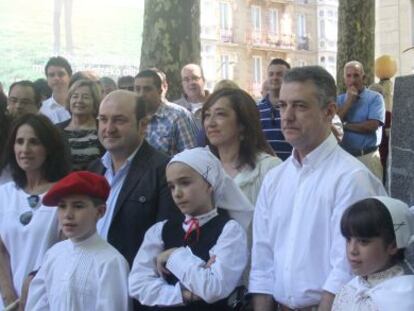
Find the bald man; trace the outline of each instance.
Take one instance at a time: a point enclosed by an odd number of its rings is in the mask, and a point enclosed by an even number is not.
[[[90,169],[105,176],[111,187],[110,195],[107,201],[107,211],[104,217],[97,224],[98,233],[111,244],[127,259],[128,263],[132,265],[133,260],[140,246],[147,229],[156,222],[164,219],[178,217],[179,213],[172,200],[165,178],[165,167],[168,161],[167,156],[151,147],[145,140],[145,132],[148,119],[147,115],[148,105],[142,98],[138,98],[134,92],[118,90],[112,92],[105,97],[100,106],[98,116],[99,125],[98,130],[99,140],[106,150],[104,156],[92,164]]]
[[[378,93],[367,89],[364,84],[365,75],[363,65],[357,61],[351,61],[344,65],[344,79],[347,89],[346,93],[339,95],[337,99],[338,110],[338,114],[343,123],[344,136],[341,145],[345,150],[356,157],[368,167],[372,173],[382,180],[383,170],[378,149],[382,136],[382,132],[381,128],[384,124],[385,120],[385,107],[383,97]]]
[[[208,95],[209,95],[207,90],[204,90],[205,78],[202,69],[199,65],[195,64],[187,64],[182,68],[181,72],[181,76],[183,91],[183,96],[175,102],[177,104],[187,109],[192,112],[195,117],[198,126],[201,127],[201,109]]]

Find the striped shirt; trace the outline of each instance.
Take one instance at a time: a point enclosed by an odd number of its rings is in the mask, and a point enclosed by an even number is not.
[[[281,129],[281,123],[279,110],[274,108],[271,103],[267,94],[258,104],[258,108],[260,115],[260,120],[263,132],[267,140],[280,159],[285,160],[291,155],[292,151],[292,146],[287,142],[286,142]]]

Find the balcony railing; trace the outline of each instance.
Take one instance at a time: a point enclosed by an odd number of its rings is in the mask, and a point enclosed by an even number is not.
[[[219,37],[221,42],[225,42],[230,43],[234,42],[233,34],[233,30],[231,29],[220,29],[219,32]]]
[[[272,33],[265,31],[251,31],[246,34],[246,43],[250,45],[265,48],[271,48],[290,49],[294,49],[296,45],[295,40],[295,35],[289,35]]]
[[[308,50],[310,49],[309,44],[309,37],[305,36],[298,36],[297,39],[297,49],[300,50]]]

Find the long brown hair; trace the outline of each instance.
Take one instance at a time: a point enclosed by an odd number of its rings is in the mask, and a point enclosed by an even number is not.
[[[224,97],[228,99],[231,104],[232,109],[235,111],[238,124],[243,128],[240,139],[239,162],[238,169],[246,164],[247,164],[254,170],[258,153],[263,152],[274,156],[274,152],[265,138],[261,127],[259,111],[253,98],[245,91],[241,89],[225,88],[211,94],[205,103],[202,108],[202,121],[204,125],[206,111],[216,103],[218,99]],[[206,141],[212,151],[218,156],[217,148],[210,143],[206,136]]]

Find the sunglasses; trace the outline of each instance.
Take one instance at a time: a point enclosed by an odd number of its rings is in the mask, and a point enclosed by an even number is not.
[[[29,205],[32,210],[30,211],[25,212],[20,215],[20,223],[25,226],[29,224],[31,221],[33,217],[33,210],[37,209],[40,205],[40,199],[39,195],[30,195],[27,199]]]

